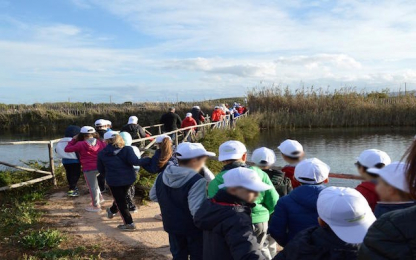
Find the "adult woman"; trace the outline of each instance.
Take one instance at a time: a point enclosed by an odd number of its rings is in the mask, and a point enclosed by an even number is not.
[[[82,167],[83,173],[90,192],[92,201],[92,205],[86,208],[87,211],[94,212],[99,212],[101,209],[100,202],[102,199],[97,179],[99,173],[97,169],[97,156],[100,151],[105,148],[105,143],[101,141],[98,135],[93,127],[85,126],[80,129],[80,134],[76,135],[68,144],[65,148],[64,151],[68,153],[73,152],[78,153]]]
[[[360,250],[359,259],[416,259],[416,226],[414,222],[416,218],[416,206],[415,206],[402,210],[393,211],[385,214],[376,221],[369,229]],[[406,155],[407,170],[406,174],[409,187],[410,195],[414,201],[416,198],[416,139],[407,151]]]
[[[106,175],[106,180],[109,187],[114,198],[113,206],[107,209],[107,214],[108,218],[112,218],[119,212],[123,220],[124,224],[118,226],[118,229],[125,231],[131,231],[135,230],[135,226],[126,200],[127,195],[130,188],[136,180],[136,172],[132,165],[137,165],[139,160],[132,147],[126,146],[121,136],[116,132],[111,131],[104,134],[104,138],[107,144],[107,145],[98,155],[97,165],[100,172],[104,172]]]

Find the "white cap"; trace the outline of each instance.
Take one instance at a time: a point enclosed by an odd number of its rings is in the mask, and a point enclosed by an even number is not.
[[[188,113],[187,112],[186,117],[192,117],[192,113]]]
[[[130,116],[128,120],[128,124],[137,124],[138,122],[138,118],[135,116]]]
[[[224,183],[218,186],[219,188],[230,187],[242,187],[254,191],[259,192],[268,190],[273,187],[265,183],[264,183],[258,175],[258,173],[251,169],[243,167],[237,167],[226,172],[223,176]]]
[[[328,224],[335,234],[344,242],[353,244],[362,243],[369,227],[374,223],[376,219],[368,203],[361,193],[356,190],[351,188],[335,187],[328,187],[320,192],[317,202],[317,208],[319,217]]]
[[[181,159],[190,159],[199,157],[204,156],[211,156],[209,157],[215,156],[215,153],[206,151],[206,150],[202,144],[198,143],[193,143],[185,142],[187,143],[182,143],[178,145],[176,152],[176,158]]]
[[[106,124],[111,126],[112,124],[113,123],[109,120],[106,120]]]
[[[274,151],[268,148],[264,147],[263,147],[255,150],[254,151],[252,154],[252,160],[256,165],[263,166],[270,166],[274,164],[276,160],[276,157]]]
[[[279,145],[278,148],[281,152],[283,154],[290,157],[300,157],[303,152],[304,152],[303,147],[298,141],[289,139],[287,140],[286,140]]]
[[[96,132],[94,128],[89,126],[84,126],[80,129],[80,133],[85,133],[83,134],[88,133],[94,133]]]
[[[105,122],[107,121],[103,119],[99,119],[95,121],[95,126],[104,126],[108,123]]]
[[[220,107],[219,106],[215,106],[214,109],[219,109]]]
[[[219,150],[219,157],[218,159],[220,162],[230,160],[235,160],[240,159],[242,158],[245,153],[246,155],[247,150],[244,144],[238,141],[228,141],[220,145]]]
[[[309,184],[316,184],[324,182],[328,178],[330,170],[330,167],[326,164],[320,160],[316,158],[312,158],[310,159],[306,159],[302,161],[295,167],[295,171],[294,175],[296,179],[297,180],[302,183]]]
[[[390,164],[381,169],[375,168],[371,168],[367,171],[369,171],[372,173],[378,174],[382,179],[390,185],[400,190],[408,193],[409,191],[409,185],[407,181],[406,174],[407,167],[405,163],[401,162],[394,162]]]
[[[391,164],[391,160],[387,153],[384,152],[380,150],[374,149],[369,149],[364,151],[363,151],[357,159],[357,160],[361,165],[366,167],[368,168],[372,168],[376,165],[380,163],[382,163],[385,165]]]
[[[171,137],[167,135],[159,135],[161,136],[157,136],[156,139],[155,143],[158,144],[162,143],[165,138],[169,138],[170,141],[171,139]]]
[[[113,138],[117,135],[119,135],[119,133],[114,131],[107,131],[104,135],[104,140],[112,139]]]

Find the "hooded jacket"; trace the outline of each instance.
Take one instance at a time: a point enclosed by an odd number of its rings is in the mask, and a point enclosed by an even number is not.
[[[320,227],[311,227],[301,232],[291,241],[285,246],[283,251],[278,254],[273,260],[349,260],[357,259],[359,244],[349,244],[339,239],[331,229]]]
[[[375,208],[374,215],[377,217],[375,218],[379,218],[384,214],[393,211],[397,210],[404,209],[414,206],[416,206],[416,201],[409,201],[405,202],[396,202],[394,203],[378,202]]]
[[[253,224],[259,223],[268,222],[270,218],[270,215],[274,212],[274,208],[276,204],[279,199],[279,195],[276,190],[272,188],[266,191],[260,192],[258,197],[255,201],[256,205],[253,209],[252,214],[252,218]],[[220,188],[218,186],[224,183],[223,175],[229,170],[239,167],[247,167],[246,163],[238,162],[234,162],[225,166],[224,166],[222,171],[209,183],[208,190],[208,197],[213,198]],[[249,168],[256,171],[262,181],[267,184],[271,186],[273,185],[268,175],[259,168],[254,166]]]
[[[254,260],[265,259],[260,252],[258,243],[253,231],[253,227],[251,217],[251,210],[254,204],[247,204],[236,197],[229,194],[224,190],[220,190],[213,199],[205,200],[196,214],[194,220],[196,226],[204,231],[204,236],[203,259],[206,260]]]
[[[109,143],[98,155],[97,165],[98,171],[104,175],[109,186],[124,186],[131,185],[135,182],[136,178],[136,174],[135,170],[133,166],[137,164],[139,160],[134,151],[132,147],[126,146],[121,149],[117,148]]]
[[[106,144],[100,140],[93,138],[83,141],[77,142],[77,140],[72,139],[65,148],[64,151],[68,153],[69,152],[75,152],[79,154],[81,164],[84,172],[89,171],[97,170],[97,161],[98,153],[105,148]]]
[[[179,234],[179,233],[188,234],[196,231],[192,223],[193,217],[203,202],[206,198],[206,180],[200,175],[192,169],[184,167],[172,165],[168,165],[164,171],[158,176],[149,194],[150,199],[159,203],[162,212],[164,225],[164,229],[168,232]],[[190,218],[191,222],[191,227],[188,222]]]
[[[415,206],[402,210],[393,211],[385,214],[375,222],[369,229],[359,252],[359,260],[388,260],[392,259],[403,260],[407,260],[416,259],[416,227],[415,223],[416,215],[416,206]]]
[[[146,137],[146,133],[144,129],[138,124],[127,124],[122,127],[121,132],[127,132],[131,135],[132,139],[137,139],[144,138]]]
[[[295,189],[290,193],[279,200],[275,208],[274,213],[271,218],[271,221],[269,227],[269,231],[272,237],[283,247],[299,232],[313,226],[318,226],[317,200],[320,192],[326,187],[323,185],[302,185]]]
[[[370,206],[374,213],[375,207],[376,205],[379,200],[379,196],[377,194],[375,190],[376,184],[372,182],[368,181],[364,181],[356,187],[356,190],[360,192],[366,199],[368,202]]]

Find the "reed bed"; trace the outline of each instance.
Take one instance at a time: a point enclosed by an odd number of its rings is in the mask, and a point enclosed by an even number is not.
[[[275,87],[270,87],[255,88],[248,92],[248,102],[251,113],[259,120],[261,127],[266,128],[287,128],[291,129],[298,128],[335,127],[355,127],[378,126],[416,126],[416,98],[414,93],[390,95],[387,90],[379,93],[374,92],[370,93],[362,92],[358,92],[352,88],[345,88],[331,92],[322,89],[306,88],[291,91],[287,88]]]

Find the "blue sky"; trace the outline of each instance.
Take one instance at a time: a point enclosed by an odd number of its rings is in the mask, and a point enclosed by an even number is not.
[[[333,0],[329,1],[297,0],[288,1],[266,0],[251,1],[243,0],[202,1],[198,0],[164,1],[117,0],[0,0],[0,103],[24,103],[68,101],[108,102],[111,95],[113,102],[136,101],[172,101],[178,99],[187,101],[244,95],[247,90],[260,85],[287,85],[293,90],[302,86],[321,87],[332,90],[344,87],[355,87],[359,90],[371,91],[388,88],[393,91],[403,90],[406,81],[408,89],[416,89],[416,5],[415,1],[363,0]]]

